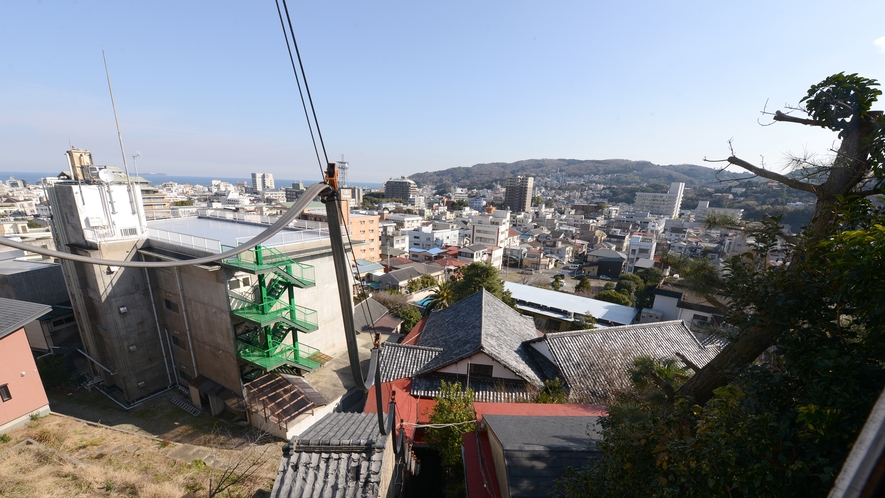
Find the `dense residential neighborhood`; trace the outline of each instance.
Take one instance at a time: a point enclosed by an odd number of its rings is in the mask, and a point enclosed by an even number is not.
[[[89,150],[70,148],[68,169],[33,186],[12,178],[4,182],[2,236],[40,248],[158,263],[150,268],[100,266],[49,257],[24,249],[0,250],[0,298],[10,322],[0,338],[0,355],[28,346],[49,376],[42,382],[50,388],[96,392],[126,411],[164,399],[191,417],[215,417],[287,442],[269,496],[407,496],[440,483],[466,496],[542,496],[573,468],[592,466],[602,455],[602,420],[609,416],[607,405],[636,389],[638,374],[649,362],[682,375],[705,368],[732,338],[721,296],[702,290],[678,274],[698,265],[717,271],[731,258],[757,249],[741,209],[711,207],[714,190],[675,182],[660,192],[637,192],[633,203],[611,203],[598,177],[583,190],[580,179],[515,177],[491,189],[436,189],[405,178],[390,179],[380,191],[342,185],[339,204],[350,268],[340,269],[334,261],[327,203],[305,197],[303,183],[276,190],[272,174],[252,173],[252,184],[212,181],[210,185],[151,184],[113,168],[93,165]],[[4,433],[47,415],[53,406],[8,371],[0,381]],[[206,264],[185,263],[234,248],[278,221],[297,201],[306,207],[279,232],[250,250]],[[358,336],[363,371],[377,367],[381,377],[367,390],[347,374],[350,332]],[[349,332],[333,297],[343,293],[351,303],[353,330]],[[782,263],[781,237],[763,254],[770,266]],[[651,376],[671,397],[673,379]],[[709,194],[694,207],[682,205],[690,191],[695,198]],[[20,376],[39,380],[35,362]],[[340,271],[351,273],[349,284],[341,286]]]

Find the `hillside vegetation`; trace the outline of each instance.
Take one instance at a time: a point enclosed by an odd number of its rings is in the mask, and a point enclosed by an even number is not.
[[[593,176],[604,177],[608,185],[627,185],[641,183],[660,183],[683,182],[690,186],[713,184],[718,182],[716,169],[689,164],[673,165],[659,165],[646,161],[634,161],[623,159],[591,160],[565,159],[530,159],[509,163],[497,163],[477,164],[470,167],[456,167],[438,171],[413,174],[409,178],[421,185],[431,185],[439,187],[455,185],[466,188],[489,188],[511,176],[522,175],[532,176],[537,179],[560,175],[574,179]],[[732,177],[728,172],[725,176]]]

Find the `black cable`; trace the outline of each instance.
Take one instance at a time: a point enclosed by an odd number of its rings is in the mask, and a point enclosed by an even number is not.
[[[279,4],[279,0],[276,0],[276,5],[288,52],[292,69],[295,77],[304,113],[308,126],[315,153],[321,172],[320,178],[324,178],[324,167],[328,160],[326,159],[325,163],[321,160],[313,130],[313,123],[311,122],[307,107],[302,90],[300,80],[295,64],[294,59],[289,41],[289,36],[287,32],[280,8]],[[319,135],[319,129],[317,125],[317,131]],[[293,43],[294,41],[294,32],[293,34]],[[323,145],[323,147],[325,156],[325,149]]]
[[[329,162],[319,124],[316,114],[311,94],[298,47],[291,21],[287,5],[287,0],[283,0],[283,5],[285,10],[291,36],[292,36],[292,42],[295,48],[296,54],[301,70],[301,75],[304,81],[305,87],[312,112],[318,135],[323,152],[327,164]]]

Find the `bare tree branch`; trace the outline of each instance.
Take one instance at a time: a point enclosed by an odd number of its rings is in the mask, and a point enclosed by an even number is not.
[[[654,383],[663,390],[669,402],[671,403],[675,400],[676,392],[672,385],[662,378],[656,373],[653,370],[647,373]]]
[[[673,353],[688,367],[695,372],[701,371],[699,367],[688,359],[685,355],[677,351]]]
[[[799,181],[771,171],[756,166],[735,156],[731,156],[726,160],[731,164],[740,167],[762,177],[778,182],[795,189],[817,194],[817,190],[815,185]]]
[[[774,115],[773,120],[778,121],[788,122],[820,127],[825,127],[825,123],[811,119],[801,118],[789,115],[784,113],[780,111],[776,111]]]

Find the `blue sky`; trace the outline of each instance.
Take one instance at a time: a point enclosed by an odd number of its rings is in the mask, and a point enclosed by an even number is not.
[[[768,98],[770,110],[798,102],[810,85],[835,72],[847,71],[885,82],[885,4],[882,0],[834,2],[803,1],[667,2],[629,1],[615,2],[517,1],[379,2],[352,1],[290,2],[290,10],[330,160],[349,160],[351,181],[384,182],[388,177],[487,162],[510,162],[528,158],[633,159],[665,164],[694,163],[727,156],[729,138],[742,158],[782,168],[785,153],[826,153],[836,137],[821,130],[781,123],[765,128],[756,123]],[[69,143],[92,150],[96,163],[122,165],[101,53],[106,50],[127,156],[140,151],[139,171],[208,176],[245,176],[254,170],[285,178],[320,179],[273,1],[257,2],[194,1],[110,2],[84,1],[6,2],[0,16],[0,171],[60,171]]]

